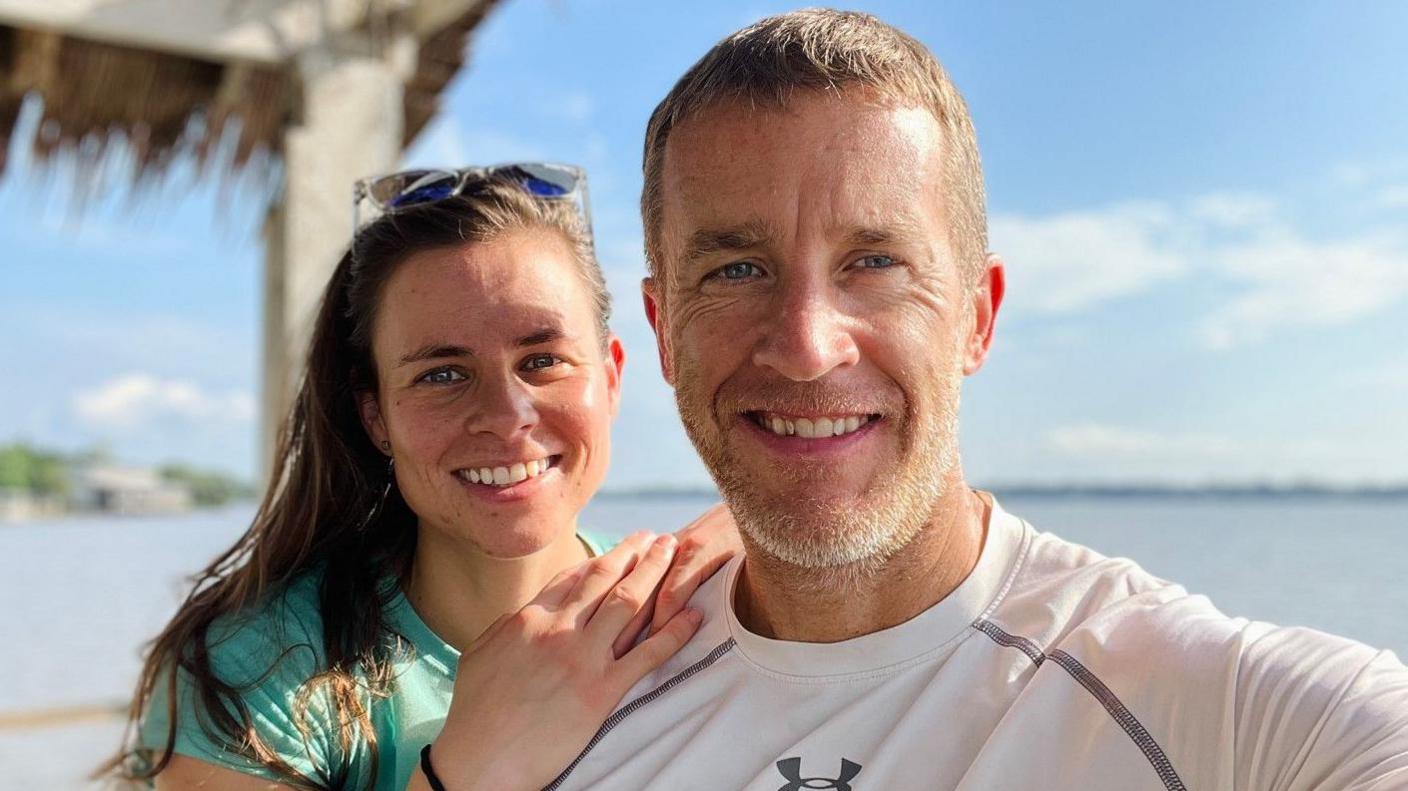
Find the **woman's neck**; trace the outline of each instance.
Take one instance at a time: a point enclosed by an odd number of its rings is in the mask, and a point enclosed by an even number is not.
[[[420,528],[412,569],[405,593],[416,612],[437,635],[461,652],[501,615],[516,611],[537,595],[546,584],[562,570],[586,559],[589,553],[573,529],[563,529],[552,543],[527,556],[508,559],[491,557],[468,541],[451,537],[440,531]]]

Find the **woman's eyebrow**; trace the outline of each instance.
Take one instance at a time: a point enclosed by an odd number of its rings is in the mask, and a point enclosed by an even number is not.
[[[428,344],[402,357],[397,364],[398,367],[428,360],[457,357],[474,356],[473,350],[464,346],[440,344]]]
[[[526,347],[538,345],[563,339],[566,335],[560,328],[554,327],[547,327],[536,331],[528,335],[520,337],[515,344],[520,347]]]

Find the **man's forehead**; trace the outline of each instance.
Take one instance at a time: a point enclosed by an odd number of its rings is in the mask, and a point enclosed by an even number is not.
[[[830,216],[836,223],[877,225],[906,211],[924,195],[938,195],[941,190],[940,132],[931,114],[924,109],[818,95],[795,100],[783,108],[750,108],[735,102],[718,105],[689,118],[676,129],[668,140],[662,170],[662,213],[667,236],[684,229],[669,226],[729,225],[746,223],[787,224],[789,213],[810,212],[818,222]]]

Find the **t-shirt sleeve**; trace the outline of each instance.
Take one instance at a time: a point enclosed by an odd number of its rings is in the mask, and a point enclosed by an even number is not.
[[[1237,679],[1236,760],[1237,788],[1295,791],[1385,791],[1408,788],[1408,670],[1391,651],[1377,651],[1353,641],[1301,628],[1270,628],[1246,647]]]
[[[336,721],[327,691],[316,687],[305,695],[306,683],[318,672],[320,648],[297,629],[273,628],[263,619],[217,630],[212,627],[209,647],[212,669],[221,680],[233,686],[250,717],[252,729],[272,753],[304,775],[325,780],[332,777],[337,740],[329,725]],[[183,670],[177,671],[174,752],[236,771],[276,781],[282,779],[271,767],[246,755],[239,746],[218,730],[201,703],[192,678]],[[163,753],[171,724],[168,711],[170,667],[159,677],[139,729],[139,755],[153,762]],[[228,704],[226,709],[238,718],[234,704]]]
[[[605,535],[595,530],[578,530],[579,538],[588,545],[595,557],[607,553],[620,543],[622,537],[613,535]]]

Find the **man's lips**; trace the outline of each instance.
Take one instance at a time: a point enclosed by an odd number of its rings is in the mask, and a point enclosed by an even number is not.
[[[846,436],[857,432],[873,421],[881,418],[878,413],[801,414],[770,411],[750,411],[743,414],[755,425],[780,437],[795,437],[805,439],[821,439]]]
[[[745,413],[738,418],[739,427],[770,455],[815,460],[830,457],[839,464],[854,454],[854,446],[867,441],[886,420],[878,414],[858,415],[836,415],[800,418],[785,418],[778,413]],[[836,434],[838,417],[841,422],[841,434]],[[829,422],[831,433],[825,434],[820,431],[826,429]]]

